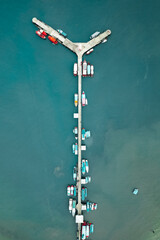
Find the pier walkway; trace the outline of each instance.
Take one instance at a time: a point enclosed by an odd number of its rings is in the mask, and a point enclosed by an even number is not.
[[[81,133],[82,129],[82,106],[81,102],[82,88],[82,58],[85,53],[92,48],[99,44],[112,33],[110,30],[107,30],[91,40],[86,43],[75,43],[71,41],[63,36],[57,31],[43,22],[34,17],[32,21],[38,28],[42,29],[49,35],[57,39],[57,41],[75,53],[78,57],[78,97],[79,95],[78,102],[78,170],[77,177],[78,197],[78,202],[76,208],[77,208],[78,216],[82,216],[82,212],[81,207],[82,206],[81,199],[81,159],[82,161],[81,154],[81,141],[82,137]],[[84,218],[79,218],[81,219],[78,223],[77,221],[78,227],[78,239],[81,240],[81,225],[83,221],[81,220]]]

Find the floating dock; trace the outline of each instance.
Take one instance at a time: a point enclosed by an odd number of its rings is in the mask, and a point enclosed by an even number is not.
[[[82,162],[81,152],[84,147],[81,143],[82,139],[82,104],[81,100],[82,90],[82,59],[83,55],[91,49],[92,49],[97,45],[101,43],[111,34],[111,30],[107,30],[100,34],[96,37],[89,41],[85,43],[75,43],[71,41],[67,38],[63,36],[57,31],[48,25],[34,17],[32,21],[37,27],[41,29],[46,33],[54,38],[60,43],[69,49],[77,55],[78,59],[78,94],[79,98],[78,103],[78,113],[74,113],[74,118],[78,118],[78,161],[77,180],[78,198],[78,202],[76,207],[77,211],[77,215],[75,217],[75,221],[78,225],[77,238],[80,240],[82,239],[81,234],[82,236],[81,231],[82,223],[84,223],[84,217],[82,213],[82,207],[81,188],[82,188],[81,184],[82,180],[81,175],[81,160]]]

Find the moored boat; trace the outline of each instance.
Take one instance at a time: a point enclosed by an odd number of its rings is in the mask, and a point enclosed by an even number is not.
[[[54,44],[58,44],[58,42],[54,37],[50,36],[48,36],[48,39]]]
[[[85,137],[88,138],[89,138],[91,134],[90,131],[86,131],[85,133]]]
[[[87,175],[86,180],[87,183],[91,182],[91,178],[92,177],[88,176]]]
[[[94,202],[93,210],[96,210],[97,208],[97,204],[95,203]]]
[[[88,63],[87,68],[87,76],[90,76],[91,72],[91,70],[90,72],[91,68],[90,63]]]
[[[91,78],[94,74],[94,67],[95,66],[91,65]]]
[[[83,90],[82,95],[82,106],[85,106],[86,104],[86,96]]]
[[[85,199],[87,196],[87,188],[85,188]]]
[[[85,59],[83,62],[82,75],[84,78],[87,74],[87,63]]]
[[[92,39],[96,37],[101,33],[97,31],[91,35],[90,38],[91,39]]]
[[[78,145],[79,144],[75,143],[75,155],[79,154],[78,153]]]
[[[75,166],[73,169],[73,179],[75,182],[77,175],[77,168]]]
[[[37,30],[36,33],[40,38],[45,39],[46,39],[46,35],[48,35],[42,30],[41,32],[41,28],[40,30]],[[43,35],[43,33],[44,33],[44,34]]]
[[[75,143],[74,145],[73,143],[72,148],[73,153],[75,153]]]
[[[77,76],[78,71],[78,67],[77,63],[74,63],[73,72],[74,76]]]
[[[78,128],[76,126],[73,130],[73,132],[75,135],[75,139],[78,139]]]
[[[78,94],[75,93],[74,96],[74,102],[76,108],[78,105]]]
[[[67,186],[67,196],[70,196],[70,190],[71,190],[70,186]]]
[[[72,207],[72,216],[74,217],[75,216],[76,208],[76,200],[73,200]]]
[[[93,210],[93,203],[90,203],[90,210]]]
[[[40,33],[44,35],[45,36],[47,36],[47,33],[44,31],[42,30],[44,29],[40,29]]]
[[[95,50],[93,48],[89,50],[86,52],[86,55],[88,55]]]
[[[60,34],[66,38],[67,36],[67,35],[63,30],[59,29],[57,29],[57,30]]]
[[[82,199],[83,202],[85,199],[85,189],[86,188],[82,187],[81,195]]]
[[[107,42],[107,38],[106,38],[102,40],[102,44],[103,43]]]
[[[78,195],[77,194],[77,189],[75,185],[74,187],[74,196]]]
[[[89,171],[89,166],[87,158],[85,161],[85,166],[87,174]]]
[[[86,227],[83,222],[82,227],[82,240],[86,239]]]
[[[88,200],[86,204],[87,206],[87,212],[91,211],[90,210],[90,204]]]
[[[73,200],[70,198],[69,201],[69,211],[71,214],[72,208]]]
[[[86,170],[85,167],[85,159],[83,159],[82,162],[82,174],[84,175]]]
[[[94,229],[94,227],[93,223],[88,224],[90,225],[90,233],[93,233]]]
[[[72,185],[71,184],[70,195],[73,196],[74,190],[74,186]]]
[[[86,129],[82,128],[82,140],[85,140],[85,130]]]
[[[89,236],[89,230],[90,232],[89,228],[89,224],[87,224],[86,227],[86,238],[90,237]]]

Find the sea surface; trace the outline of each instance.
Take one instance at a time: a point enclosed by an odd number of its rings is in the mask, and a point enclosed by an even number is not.
[[[73,183],[72,176],[73,167],[78,158],[73,156],[71,146],[74,141],[72,130],[77,124],[77,120],[73,118],[73,113],[77,111],[73,104],[73,96],[77,89],[77,78],[73,76],[73,65],[76,60],[76,55],[61,45],[54,46],[48,41],[41,40],[35,33],[36,27],[32,24],[31,17],[36,17],[45,22],[56,29],[61,28],[67,33],[70,40],[79,42],[88,41],[91,34],[96,31],[111,29],[112,34],[108,39],[107,43],[97,46],[92,54],[84,58],[95,66],[95,74],[93,78],[83,78],[83,89],[86,93],[89,105],[83,109],[83,127],[91,132],[91,138],[86,141],[87,151],[82,155],[89,160],[90,170],[92,181],[88,186],[88,200],[99,203],[97,211],[85,214],[85,219],[95,224],[95,231],[90,239],[113,240],[160,240],[160,13],[160,0],[154,0],[78,0],[13,0],[0,0],[0,23],[1,27],[0,58],[1,69],[0,74],[0,240],[76,240],[76,226],[73,219],[68,211],[68,199],[66,195],[66,186]],[[132,191],[136,186],[139,190],[138,196],[133,195]]]

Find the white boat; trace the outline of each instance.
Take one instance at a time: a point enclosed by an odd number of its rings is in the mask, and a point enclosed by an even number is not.
[[[67,196],[70,196],[70,190],[71,190],[70,186],[67,186]]]
[[[73,196],[74,190],[74,186],[72,185],[71,184],[70,195]]]
[[[90,209],[93,210],[94,210],[94,203],[90,203]]]
[[[103,41],[102,39],[102,43],[103,43],[107,42],[107,38],[106,37]]]
[[[101,33],[97,31],[91,35],[90,38],[91,39],[92,39],[96,37]]]
[[[86,239],[86,226],[84,225],[82,225],[82,240]]]
[[[91,49],[85,53],[87,54],[85,55],[88,55],[95,50],[93,48]]]
[[[85,160],[86,173],[90,172],[89,171],[89,167],[88,160]]]
[[[74,76],[77,76],[78,71],[78,67],[77,63],[74,63],[73,72]]]
[[[86,104],[86,96],[84,90],[82,93],[82,106],[85,106]]]
[[[75,139],[78,139],[78,128],[76,126],[73,131],[73,132],[75,135]]]
[[[87,63],[85,59],[83,62],[82,76],[85,77],[87,74]]]
[[[86,238],[90,237],[89,236],[89,225],[87,223],[86,228]]]
[[[91,78],[94,74],[94,67],[95,66],[91,65]]]
[[[81,184],[86,184],[90,182],[91,182],[91,178],[92,177],[88,176],[84,178],[81,178]]]
[[[72,144],[72,150],[75,155],[75,144]]]
[[[71,214],[72,209],[72,205],[73,201],[70,197],[69,202],[69,210]]]

